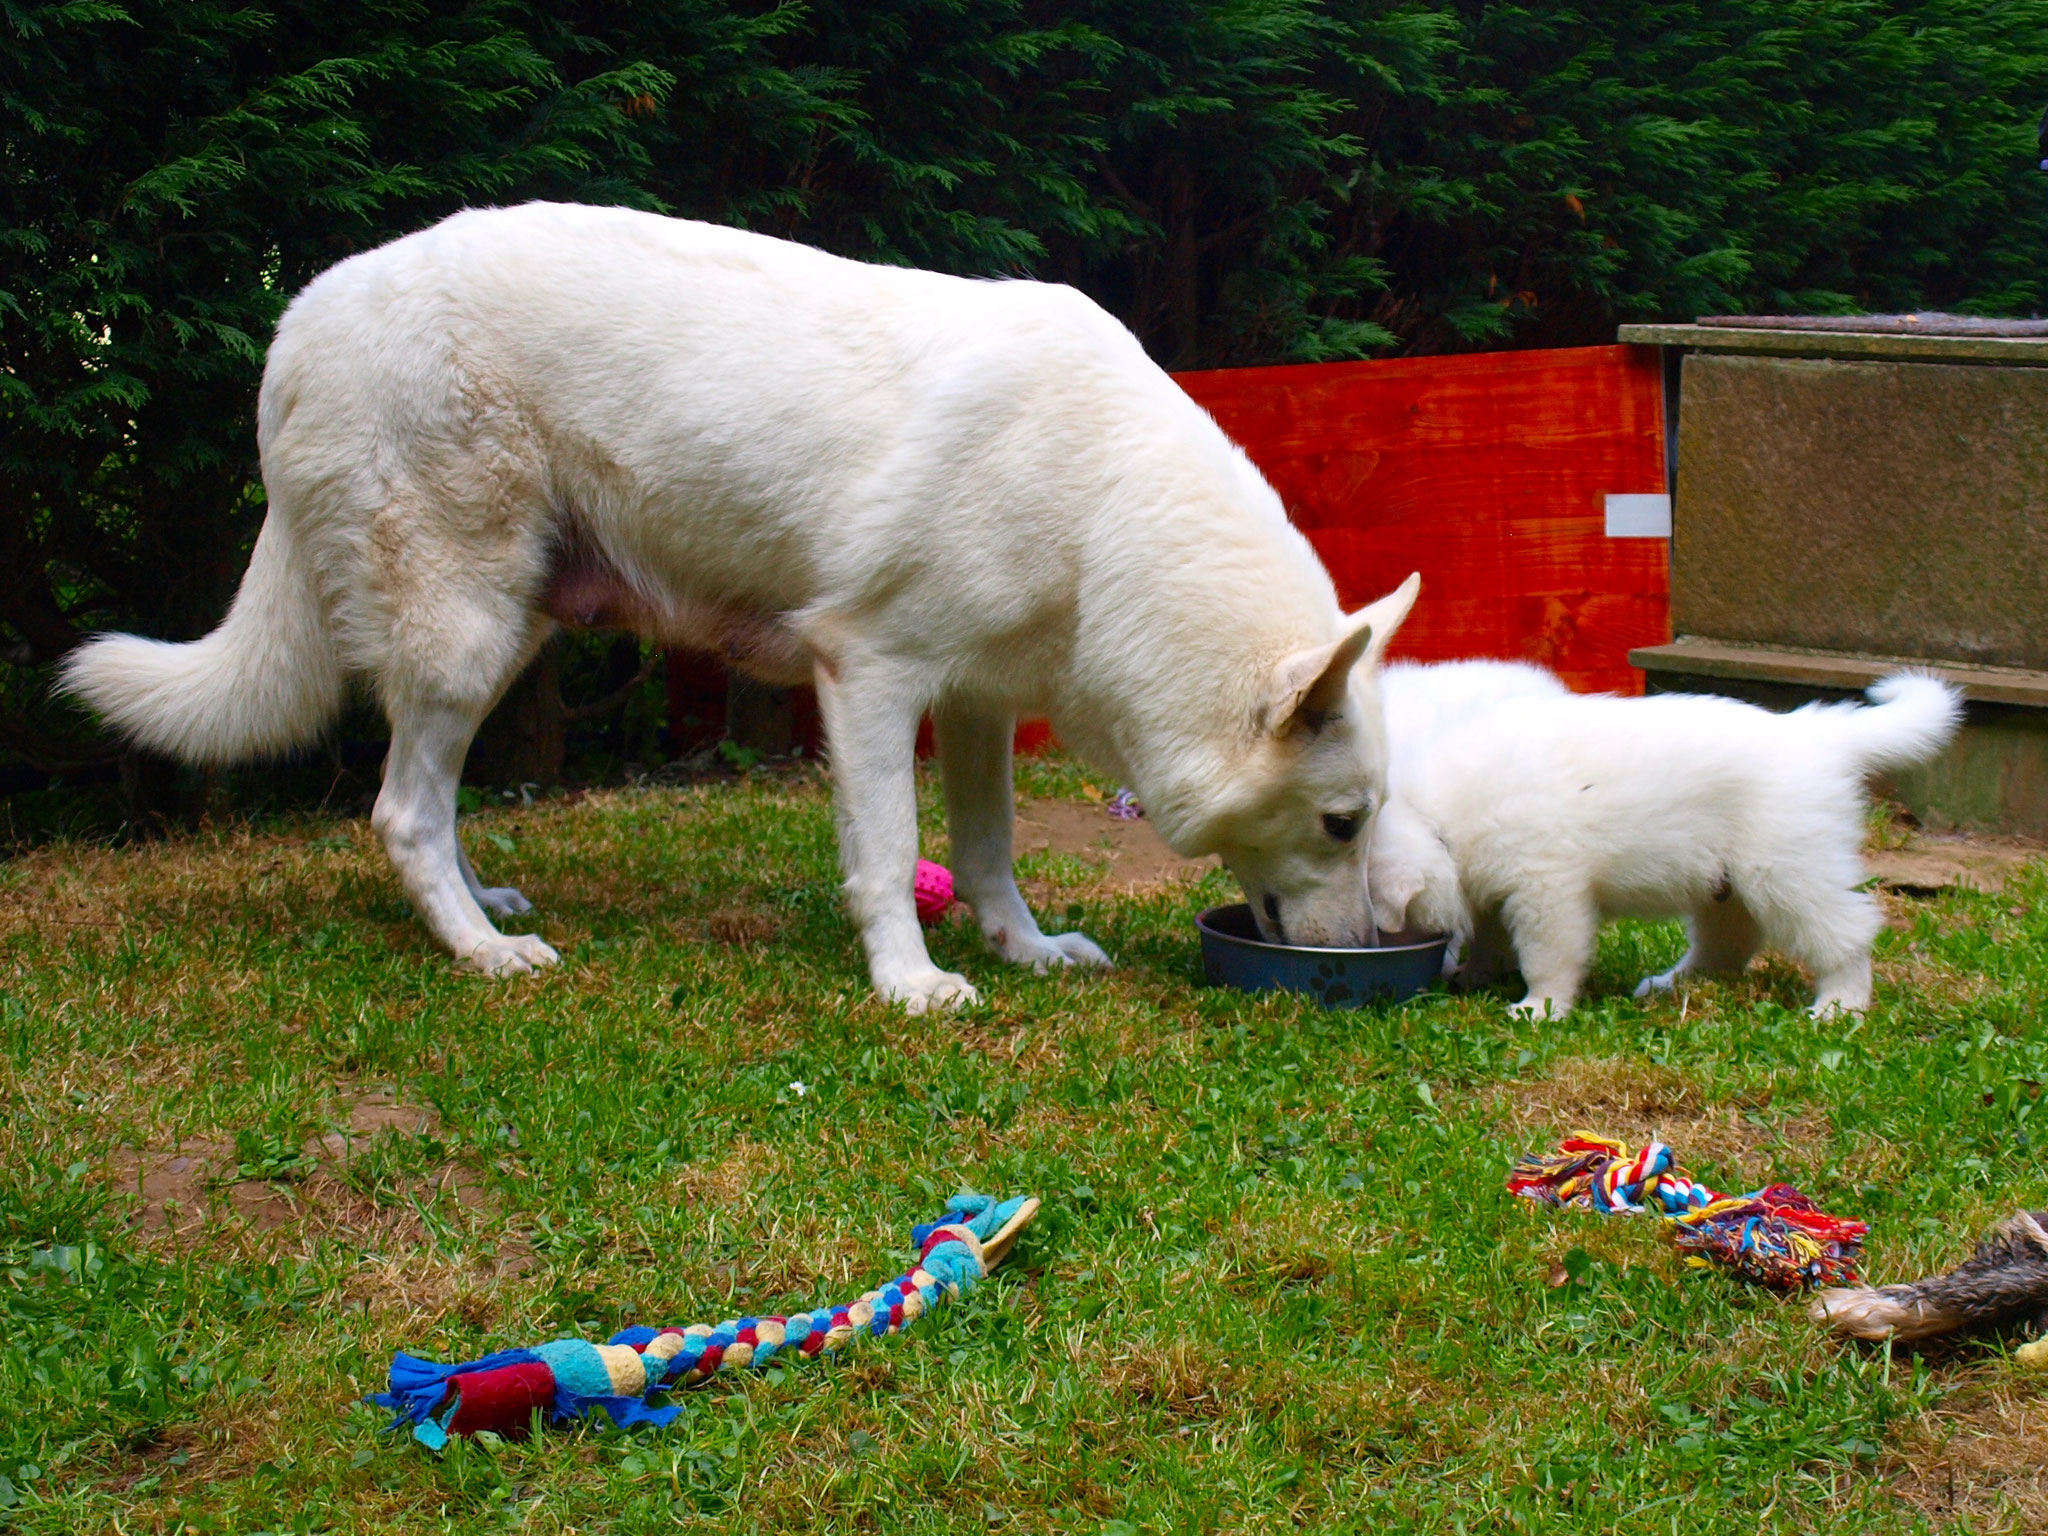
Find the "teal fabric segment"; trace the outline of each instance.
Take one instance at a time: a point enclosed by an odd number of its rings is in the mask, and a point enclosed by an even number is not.
[[[583,1398],[609,1398],[615,1395],[610,1376],[595,1345],[586,1340],[557,1340],[537,1347],[533,1351],[554,1373],[558,1392],[567,1392]]]

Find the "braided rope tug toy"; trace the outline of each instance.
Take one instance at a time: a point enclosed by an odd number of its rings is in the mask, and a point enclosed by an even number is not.
[[[393,1411],[392,1429],[411,1423],[414,1439],[438,1451],[454,1436],[521,1433],[537,1410],[553,1422],[574,1421],[603,1409],[619,1427],[668,1424],[680,1411],[679,1405],[654,1403],[656,1396],[705,1381],[721,1370],[760,1368],[783,1355],[804,1358],[835,1352],[861,1333],[879,1337],[898,1333],[941,1302],[965,1295],[1007,1257],[1019,1233],[1041,1207],[1036,1196],[998,1201],[986,1195],[962,1194],[935,1221],[912,1228],[919,1259],[908,1271],[850,1303],[787,1316],[735,1318],[715,1325],[625,1328],[601,1346],[577,1338],[499,1351],[468,1363],[444,1365],[399,1352],[392,1362],[388,1391],[365,1399]]]
[[[1679,1170],[1670,1147],[1654,1140],[1633,1154],[1624,1142],[1576,1135],[1563,1141],[1555,1154],[1531,1154],[1518,1161],[1506,1182],[1510,1193],[1554,1206],[1588,1209],[1607,1214],[1641,1214],[1653,1209],[1664,1218],[1664,1231],[1692,1267],[1721,1267],[1774,1290],[1855,1283],[1867,1224],[1819,1212],[1810,1199],[1791,1186],[1776,1183],[1742,1195],[1724,1195],[1696,1182]]]

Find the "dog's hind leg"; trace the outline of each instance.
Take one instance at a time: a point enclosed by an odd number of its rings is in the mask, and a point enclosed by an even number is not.
[[[955,706],[934,711],[935,738],[944,782],[956,893],[969,904],[990,947],[1005,960],[1039,969],[1074,964],[1108,967],[1108,957],[1088,938],[1080,933],[1044,934],[1021,897],[1013,875],[1014,804],[1011,762],[1014,724],[1011,718]]]
[[[1696,975],[1734,975],[1744,970],[1759,947],[1760,934],[1757,921],[1738,896],[1732,895],[1705,903],[1688,918],[1689,948],[1677,964],[1669,971],[1644,978],[1634,991],[1637,998],[1674,991],[1689,977]]]
[[[915,746],[918,723],[927,701],[914,674],[885,660],[841,657],[833,665],[818,664],[816,686],[827,740],[846,898],[866,952],[872,981],[879,995],[915,1013],[973,1003],[978,996],[963,976],[940,970],[930,959],[915,910],[914,883],[918,846],[915,795]]]
[[[518,889],[511,887],[487,887],[483,885],[472,864],[461,841],[458,828],[456,850],[462,878],[472,897],[484,911],[499,916],[515,916],[532,911],[532,904]]]
[[[456,792],[467,749],[486,709],[442,699],[414,697],[386,704],[392,723],[392,737],[372,821],[408,895],[433,934],[462,963],[491,975],[513,975],[558,962],[557,953],[536,935],[503,935],[491,924],[465,878],[464,859],[456,833]]]
[[[1597,940],[1599,914],[1587,891],[1561,888],[1520,890],[1502,904],[1502,918],[1514,947],[1528,988],[1527,995],[1510,1009],[1519,1016],[1562,1018],[1573,1007]]]

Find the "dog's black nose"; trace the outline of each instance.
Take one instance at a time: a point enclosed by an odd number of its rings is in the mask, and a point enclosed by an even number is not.
[[[1269,892],[1263,899],[1263,909],[1266,916],[1273,926],[1277,940],[1282,943],[1286,943],[1285,930],[1281,918],[1279,897]]]

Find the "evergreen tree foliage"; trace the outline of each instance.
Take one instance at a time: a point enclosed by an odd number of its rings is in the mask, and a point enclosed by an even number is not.
[[[467,205],[547,197],[616,202],[755,228],[865,259],[1074,282],[1124,318],[1167,366],[1195,367],[1611,340],[1616,321],[1734,311],[1845,311],[1937,305],[1984,313],[2037,313],[2048,299],[2048,191],[2032,141],[2048,88],[2048,0],[1645,0],[1625,6],[1460,0],[588,0],[581,3],[251,0],[0,0],[0,755],[54,770],[109,754],[45,699],[49,665],[87,630],[111,623],[181,639],[210,627],[231,594],[261,512],[252,407],[267,338],[290,294],[326,265]]]

